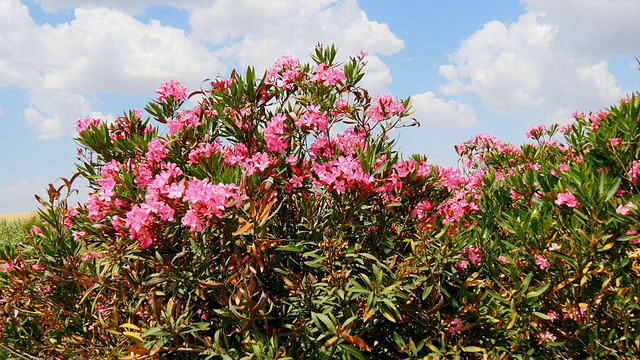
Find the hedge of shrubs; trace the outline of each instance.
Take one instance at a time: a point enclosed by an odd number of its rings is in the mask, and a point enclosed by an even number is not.
[[[42,220],[18,246],[5,246],[0,255],[1,355],[14,358],[229,359],[415,359],[427,357],[470,358],[632,358],[640,353],[639,305],[640,247],[639,199],[640,161],[640,97],[634,94],[603,112],[574,114],[575,121],[567,126],[537,126],[527,132],[533,143],[515,147],[483,133],[457,146],[462,169],[430,165],[424,156],[401,157],[393,139],[399,128],[418,125],[411,117],[411,101],[371,95],[358,84],[364,74],[365,52],[338,65],[334,47],[317,47],[310,65],[283,56],[260,78],[253,71],[205,81],[201,90],[190,93],[174,80],[162,85],[145,113],[134,109],[109,124],[89,117],[78,121],[79,173],[50,188],[38,214]],[[86,203],[75,206],[66,202],[78,175],[88,180],[91,192]]]

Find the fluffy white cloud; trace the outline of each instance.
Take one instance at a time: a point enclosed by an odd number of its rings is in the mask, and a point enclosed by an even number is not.
[[[404,43],[392,33],[387,25],[370,20],[355,0],[273,0],[266,2],[259,0],[220,0],[207,7],[191,12],[190,24],[195,35],[217,48],[216,55],[242,67],[249,65],[256,66],[259,71],[266,69],[280,56],[287,55],[305,59],[316,43],[330,44],[336,41],[342,61],[362,50],[369,52],[370,56],[365,85],[372,87],[372,92],[384,92],[391,79],[388,67],[375,54],[390,55],[403,49]]]
[[[50,69],[43,72],[43,88],[59,91],[70,90],[78,92],[97,92],[101,91],[122,92],[148,91],[156,87],[160,82],[173,78],[178,79],[192,86],[199,85],[200,81],[206,77],[225,70],[220,61],[212,56],[204,46],[188,38],[183,30],[161,25],[157,20],[145,25],[119,10],[103,8],[77,8],[75,12],[75,19],[67,24],[62,24],[55,27],[43,26],[39,31],[49,58]]]
[[[92,7],[97,6],[102,7],[115,8],[130,14],[138,14],[150,7],[155,6],[167,6],[179,8],[192,8],[208,4],[212,1],[208,0],[190,0],[186,1],[164,0],[102,0],[98,1],[76,0],[36,0],[43,10],[49,12],[57,12],[64,9],[72,9],[78,7]]]
[[[46,90],[34,90],[30,96],[31,102],[30,106],[24,110],[24,117],[28,125],[34,128],[38,131],[40,139],[52,139],[71,132],[75,129],[75,120],[89,116],[96,118],[101,118],[106,120],[113,119],[113,116],[91,111],[92,106],[95,101],[88,98],[82,95],[65,91],[54,92]]]
[[[501,113],[537,111],[557,117],[559,109],[586,109],[615,102],[623,93],[614,76],[610,72],[604,58],[610,55],[634,56],[633,42],[625,32],[638,33],[632,29],[640,29],[638,24],[628,24],[639,15],[640,3],[633,0],[601,1],[594,0],[576,1],[527,0],[527,13],[511,24],[492,21],[463,41],[458,49],[451,57],[452,63],[441,66],[440,73],[448,82],[439,88],[444,94],[455,95],[467,91],[475,92],[487,108]],[[630,25],[625,31],[621,31],[620,23]],[[600,31],[608,34],[604,37],[596,33]],[[575,29],[585,29],[584,33]]]
[[[640,2],[635,0],[524,0],[528,12],[542,14],[546,23],[558,25],[557,41],[561,46],[576,54],[603,56],[638,56],[637,35],[640,31]]]
[[[20,0],[0,0],[0,12],[3,20],[0,27],[0,86],[17,86],[29,91],[31,106],[23,112],[28,124],[38,130],[40,138],[54,138],[73,131],[75,119],[92,114],[93,98],[101,92],[128,93],[153,91],[160,82],[175,78],[191,88],[197,88],[204,78],[227,74],[231,67],[256,66],[258,71],[263,71],[280,55],[289,55],[305,58],[317,42],[328,43],[338,40],[342,59],[366,49],[371,55],[365,84],[375,92],[383,92],[391,79],[389,68],[376,54],[388,55],[403,49],[403,42],[392,34],[387,25],[369,20],[355,0],[273,0],[266,3],[258,0],[232,0],[179,2],[164,0],[112,0],[98,1],[76,0],[37,0],[44,11],[54,12],[64,9],[74,9],[74,19],[67,23],[37,25],[30,16],[28,9]],[[152,6],[169,6],[188,11],[192,32],[164,25],[154,20],[144,24],[133,16]]]
[[[0,64],[0,86],[24,86],[25,84],[36,85],[39,78],[38,73],[38,69],[42,68],[41,63],[42,55],[40,41],[34,34],[38,31],[38,27],[34,24],[29,14],[28,8],[21,4],[19,0],[4,0],[0,2],[0,15],[3,19],[0,23]]]
[[[423,127],[432,129],[435,128],[459,128],[473,126],[478,124],[476,116],[472,108],[465,104],[455,101],[445,101],[439,98],[437,98],[433,92],[429,91],[425,93],[412,96],[411,99],[413,105],[412,109],[416,112],[412,115],[420,122]]]

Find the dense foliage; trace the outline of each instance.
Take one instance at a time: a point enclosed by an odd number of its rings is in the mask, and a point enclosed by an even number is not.
[[[162,85],[147,108],[148,120],[136,109],[108,124],[89,118],[77,122],[82,158],[77,176],[86,178],[92,191],[86,204],[71,207],[66,200],[74,179],[52,187],[40,213],[41,222],[21,244],[6,247],[0,257],[1,346],[5,356],[34,355],[53,358],[301,358],[411,359],[429,356],[511,358],[631,357],[640,352],[638,293],[640,270],[638,207],[640,97],[628,97],[607,111],[575,115],[576,121],[566,128],[536,126],[527,133],[536,142],[518,147],[483,134],[457,146],[464,170],[429,165],[425,156],[401,157],[390,135],[398,128],[415,125],[408,100],[398,101],[387,95],[373,98],[359,85],[367,59],[364,52],[341,65],[335,62],[335,48],[316,48],[312,66],[284,56],[259,79],[249,67],[245,75],[207,81],[204,88],[191,94],[175,80]],[[560,130],[564,141],[553,139]]]

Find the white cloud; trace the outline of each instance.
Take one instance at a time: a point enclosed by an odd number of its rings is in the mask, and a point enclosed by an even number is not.
[[[31,101],[30,107],[24,110],[25,120],[29,126],[33,127],[38,131],[40,139],[54,139],[66,133],[71,133],[75,128],[75,120],[88,116],[108,120],[113,118],[113,116],[91,111],[94,100],[89,99],[82,95],[65,91],[57,92],[53,92],[45,90],[36,90],[30,95]]]
[[[640,31],[640,3],[636,0],[524,0],[527,10],[544,16],[545,22],[558,25],[558,43],[572,52],[578,54],[600,56],[637,56],[638,48],[637,35]]]
[[[478,124],[476,116],[472,108],[462,103],[455,101],[445,101],[436,97],[433,92],[429,91],[425,93],[412,96],[411,99],[413,105],[412,109],[416,112],[412,115],[420,122],[423,127],[432,128],[457,128],[473,126]]]
[[[614,76],[610,73],[604,57],[615,54],[633,57],[638,45],[619,30],[618,22],[628,24],[631,18],[638,19],[640,3],[634,0],[616,0],[616,5],[610,2],[593,0],[577,1],[526,0],[528,12],[513,23],[507,24],[497,21],[490,22],[463,41],[458,49],[451,57],[451,63],[440,66],[440,74],[447,82],[439,88],[445,94],[456,95],[466,91],[474,92],[488,109],[502,113],[534,111],[556,115],[559,109],[588,109],[609,104],[616,101],[623,93]],[[640,26],[635,23],[625,31],[637,34]],[[589,27],[590,31],[582,33],[575,28],[579,22],[581,28]],[[606,40],[599,35],[598,30],[607,33]],[[596,39],[588,49],[585,45]],[[625,11],[617,9],[619,4]]]
[[[355,0],[273,0],[266,2],[259,0],[220,0],[208,7],[192,12],[190,22],[194,34],[218,49],[215,53],[223,59],[228,59],[242,68],[248,65],[256,66],[257,70],[261,72],[273,63],[279,56],[288,55],[305,59],[318,42],[327,45],[336,42],[342,61],[362,50],[369,52],[370,56],[365,85],[373,87],[372,92],[384,92],[391,79],[389,69],[376,54],[390,55],[403,49],[404,43],[393,34],[387,25],[369,20],[365,12],[361,10]]]
[[[227,74],[230,67],[256,66],[260,73],[281,55],[290,55],[306,59],[317,42],[328,44],[336,40],[343,60],[363,49],[371,54],[364,84],[374,92],[384,92],[391,79],[389,68],[376,54],[390,55],[401,50],[404,44],[385,25],[369,20],[355,0],[273,0],[266,3],[258,0],[232,0],[179,2],[164,0],[110,0],[98,1],[76,0],[37,0],[44,10],[50,12],[74,8],[74,18],[69,23],[36,25],[30,16],[28,9],[20,0],[0,0],[0,16],[4,19],[0,26],[0,85],[20,87],[29,91],[31,106],[24,111],[26,121],[39,132],[39,138],[53,138],[72,132],[77,118],[92,114],[93,99],[101,92],[128,93],[153,91],[163,80],[176,79],[191,88],[199,87],[203,79]],[[192,33],[153,21],[142,23],[131,16],[153,6],[170,6],[188,11]]]
[[[29,16],[28,8],[21,4],[19,0],[5,0],[0,2],[0,15],[3,20],[0,23],[0,68],[0,86],[16,86],[35,85],[38,81],[38,69],[42,68],[41,64],[42,54],[38,49],[41,47],[38,37],[34,36],[38,29]]]
[[[84,92],[93,92],[102,91],[123,92],[148,91],[154,89],[161,82],[171,78],[178,79],[192,86],[199,85],[202,79],[224,70],[223,65],[201,44],[189,38],[183,30],[161,25],[157,20],[145,25],[119,10],[103,8],[77,8],[75,12],[75,19],[68,24],[63,24],[53,27],[45,26],[41,28],[41,35],[47,45],[47,53],[53,56],[50,60],[54,68],[44,74],[44,87],[53,90],[70,90]],[[67,51],[59,51],[60,47]]]
[[[190,8],[199,6],[210,3],[210,0],[190,0],[186,1],[164,0],[102,0],[98,1],[78,0],[36,0],[43,10],[49,12],[54,13],[64,9],[72,9],[78,7],[94,7],[98,6],[118,9],[129,14],[138,14],[153,6],[169,6],[179,8]]]

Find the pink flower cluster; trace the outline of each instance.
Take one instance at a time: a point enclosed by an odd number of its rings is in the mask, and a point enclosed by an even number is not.
[[[438,174],[440,181],[448,190],[452,191],[452,195],[445,201],[439,204],[437,208],[439,214],[443,217],[442,221],[444,225],[458,221],[466,214],[479,210],[479,208],[476,202],[479,198],[481,193],[481,183],[484,176],[484,170],[477,171],[466,178],[456,169],[454,170],[450,168],[446,169],[439,168]]]
[[[630,179],[630,182],[635,185],[638,181],[639,178],[640,180],[640,161],[635,161],[630,168],[627,173]]]
[[[330,67],[325,64],[321,63],[315,68],[314,73],[311,77],[310,80],[314,82],[319,82],[326,86],[333,86],[339,83],[344,84],[347,79],[343,71],[334,67]]]
[[[282,87],[286,89],[290,90],[294,87],[295,83],[303,74],[300,68],[298,60],[289,56],[283,56],[276,61],[272,67],[267,70],[266,77],[266,83],[271,84],[277,84],[279,77],[282,82]]]
[[[631,202],[629,202],[625,205],[621,205],[617,207],[616,212],[618,214],[625,216],[627,216],[631,214],[631,210],[636,208],[635,204]]]
[[[549,265],[549,261],[548,260],[545,256],[541,255],[536,255],[535,258],[535,264],[538,265],[541,270],[542,270],[546,269]]]
[[[93,126],[99,126],[101,122],[100,119],[94,119],[89,116],[88,116],[83,119],[78,119],[76,122],[76,132],[81,133]]]
[[[284,122],[287,117],[283,114],[277,114],[268,121],[265,128],[263,132],[267,150],[272,152],[281,153],[286,149],[288,145],[288,141],[285,136],[285,127]]]
[[[525,136],[528,138],[533,139],[538,139],[543,136],[546,132],[547,134],[549,130],[546,125],[536,125],[531,128],[525,132]]]
[[[315,176],[312,181],[312,186],[314,190],[322,186],[329,191],[334,191],[339,194],[345,193],[346,191],[353,190],[366,191],[366,189],[371,189],[374,182],[374,178],[363,171],[362,166],[358,159],[341,155],[335,160],[322,163],[313,162],[312,167],[312,172]]]
[[[575,197],[570,191],[569,189],[565,189],[565,192],[559,193],[558,192],[557,198],[554,203],[560,206],[564,205],[568,207],[574,208],[580,205],[580,204]]]
[[[375,122],[378,122],[389,119],[395,116],[400,116],[404,114],[406,110],[402,102],[398,102],[394,101],[391,95],[387,94],[388,95],[378,95],[372,102],[371,107],[367,110],[366,115]]]
[[[321,110],[319,106],[315,105],[309,105],[304,113],[300,117],[296,122],[296,126],[304,130],[311,129],[316,129],[319,131],[323,131],[327,128],[329,121],[326,113]]]
[[[193,127],[201,125],[199,117],[199,110],[197,107],[191,110],[182,112],[176,117],[167,119],[167,126],[169,131],[169,135],[173,136],[182,131],[186,127]],[[212,115],[217,115],[217,112],[213,111]]]
[[[242,200],[242,196],[237,185],[233,184],[211,184],[208,179],[202,180],[196,179],[192,179],[186,187],[184,194],[183,200],[188,202],[189,208],[185,215],[181,220],[182,224],[194,231],[201,232],[204,226],[208,225],[213,218],[222,218],[224,212],[228,207],[234,203],[239,204]]]
[[[462,258],[455,266],[459,269],[467,269],[470,263],[475,266],[479,266],[483,260],[483,254],[482,250],[479,246],[475,245],[470,245],[462,250],[458,255],[458,256]]]
[[[175,101],[183,100],[187,100],[187,88],[178,82],[174,80],[169,80],[168,82],[162,83],[159,87],[156,92],[159,95],[156,100],[159,102],[161,102],[170,97]]]

